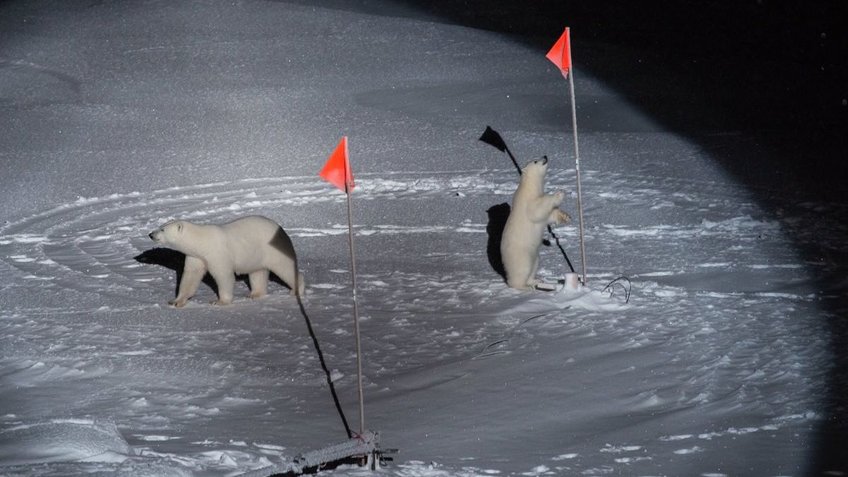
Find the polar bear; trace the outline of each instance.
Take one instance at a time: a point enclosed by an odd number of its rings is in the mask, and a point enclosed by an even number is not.
[[[512,206],[504,228],[500,249],[508,286],[523,290],[535,287],[538,282],[535,276],[538,268],[539,252],[544,231],[548,224],[561,224],[570,220],[569,216],[558,208],[565,196],[561,191],[555,194],[544,194],[544,182],[548,160],[545,156],[543,159],[529,162],[522,170],[521,179],[513,197]]]
[[[296,256],[292,242],[286,232],[275,222],[263,216],[247,216],[222,225],[202,225],[183,220],[170,221],[148,235],[156,243],[186,254],[186,259],[177,297],[168,303],[180,308],[195,294],[207,270],[218,285],[218,299],[214,304],[227,305],[233,302],[233,291],[236,274],[247,274],[251,290],[250,298],[258,298],[266,295],[269,271],[274,273],[290,287],[294,295],[303,296],[305,285],[303,275],[298,269]]]

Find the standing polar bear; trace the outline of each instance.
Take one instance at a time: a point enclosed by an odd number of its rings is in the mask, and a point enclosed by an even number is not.
[[[182,220],[170,221],[148,235],[153,241],[186,254],[186,259],[177,297],[168,303],[181,308],[195,294],[207,270],[218,285],[218,299],[214,304],[227,305],[233,302],[233,291],[236,274],[248,274],[251,291],[250,298],[258,298],[266,295],[269,272],[273,272],[291,288],[292,294],[303,296],[305,285],[303,275],[298,269],[296,256],[292,242],[281,226],[266,217],[258,216],[247,216],[222,225],[201,225]]]
[[[508,286],[523,290],[535,287],[538,282],[535,276],[538,268],[539,252],[544,231],[548,224],[561,224],[570,220],[569,216],[558,208],[565,196],[561,191],[555,194],[544,194],[544,183],[548,160],[545,156],[543,159],[530,162],[522,170],[521,178],[513,199],[511,210],[505,225],[500,249]]]

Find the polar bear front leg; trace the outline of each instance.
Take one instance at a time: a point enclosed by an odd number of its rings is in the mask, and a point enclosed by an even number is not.
[[[267,287],[269,275],[269,271],[266,269],[251,272],[248,277],[251,290],[249,297],[253,299],[260,298],[267,295]]]
[[[548,220],[548,224],[563,224],[567,223],[571,221],[571,217],[560,209],[556,208],[551,211]]]
[[[192,296],[196,293],[200,283],[207,270],[203,261],[196,257],[186,256],[182,277],[181,278],[177,297],[168,303],[176,307],[183,307]]]
[[[222,267],[217,267],[215,268],[210,268],[209,271],[217,285],[218,291],[218,300],[212,303],[216,305],[230,305],[233,301],[233,293],[235,281],[235,275],[233,269]]]
[[[564,192],[559,192],[557,193],[544,195],[536,199],[528,211],[528,216],[532,221],[538,223],[548,221],[553,210],[557,208],[559,204],[561,204],[564,199]]]

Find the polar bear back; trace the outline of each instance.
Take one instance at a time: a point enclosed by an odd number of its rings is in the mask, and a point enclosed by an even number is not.
[[[244,274],[265,268],[271,263],[296,261],[296,257],[291,239],[277,223],[265,217],[259,216],[246,216],[220,226],[222,233],[222,238],[226,243],[225,249],[230,258],[235,273]]]
[[[511,210],[505,225],[502,240],[502,254],[509,256],[508,260],[524,261],[537,255],[541,243],[542,235],[547,224],[547,217],[541,220],[534,220],[533,217],[540,215],[534,211],[542,205],[539,200],[544,194],[544,182],[546,170],[546,164],[539,165],[537,160],[523,167],[523,172],[513,198]]]

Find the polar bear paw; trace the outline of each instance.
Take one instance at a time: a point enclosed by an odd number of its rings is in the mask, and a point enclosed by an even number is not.
[[[571,222],[571,218],[568,214],[557,208],[558,209],[554,209],[552,216],[554,223],[559,224],[563,224]]]

